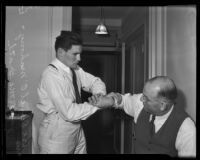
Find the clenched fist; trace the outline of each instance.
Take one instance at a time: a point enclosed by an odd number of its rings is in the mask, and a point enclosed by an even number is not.
[[[91,104],[100,108],[105,108],[112,107],[114,103],[114,99],[111,97],[109,97],[101,95],[94,95],[88,98],[90,104]]]

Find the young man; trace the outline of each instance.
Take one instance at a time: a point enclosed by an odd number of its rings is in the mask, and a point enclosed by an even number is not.
[[[177,91],[176,87],[174,83],[171,79],[166,76],[158,76],[153,78],[146,82],[144,86],[142,94],[128,94],[122,95],[118,93],[110,93],[109,95],[100,97],[94,96],[89,99],[90,103],[99,107],[103,108],[113,106],[113,107],[123,109],[126,113],[134,118],[135,125],[134,152],[137,154],[166,154],[171,156],[188,157],[196,157],[196,126],[192,120],[185,111],[176,107],[175,103],[177,96]],[[155,120],[154,122],[151,120]]]
[[[100,78],[94,76],[84,71],[78,64],[80,60],[80,56],[82,51],[82,42],[79,35],[73,32],[67,31],[62,31],[60,35],[56,39],[55,45],[56,57],[48,66],[44,71],[42,75],[41,81],[38,88],[38,92],[40,103],[37,104],[37,107],[46,115],[43,121],[40,126],[39,133],[38,143],[40,148],[40,153],[45,154],[81,154],[86,153],[86,143],[84,134],[83,130],[81,126],[81,120],[84,120],[96,112],[99,108],[93,106],[87,102],[83,103],[81,101],[80,94],[81,88],[86,91],[90,92],[94,95],[106,95],[106,89],[105,85]]]

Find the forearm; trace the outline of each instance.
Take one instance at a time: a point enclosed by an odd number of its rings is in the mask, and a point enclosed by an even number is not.
[[[93,95],[95,94],[99,94],[106,95],[106,88],[105,84],[99,77],[95,77],[95,76],[87,72],[86,72],[80,68],[78,72],[79,74],[82,86],[82,88],[84,91],[92,93]]]
[[[115,102],[112,107],[122,109],[126,112],[125,113],[135,118],[136,120],[138,116],[143,107],[143,103],[140,100],[140,98],[142,94],[133,94],[127,93],[123,95],[119,93],[111,93],[106,96],[109,96],[114,98],[114,102]]]
[[[113,103],[112,107],[117,108],[123,108],[123,104],[122,101],[123,103],[122,99],[122,95],[120,93],[116,93],[112,92],[110,93],[106,96],[112,98],[113,102]]]
[[[64,88],[61,82],[51,76],[52,77],[48,76],[50,77],[46,77],[43,82],[43,88],[46,88],[41,91],[41,95],[44,104],[51,106],[59,113],[64,120],[72,122],[83,120],[85,119],[98,110],[98,108],[93,106],[88,103],[79,104],[75,103],[75,101],[71,92],[69,91],[71,90],[64,90]],[[46,97],[45,99],[46,94],[42,94],[44,92],[48,93],[48,101]]]
[[[89,104],[89,103],[86,102],[81,104],[78,104],[74,103],[70,105],[72,106],[68,106],[68,111],[64,110],[61,112],[66,120],[73,122],[82,121],[80,120],[85,120],[97,111],[99,108]]]

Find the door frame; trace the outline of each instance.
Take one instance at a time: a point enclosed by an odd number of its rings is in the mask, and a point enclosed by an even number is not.
[[[167,7],[149,7],[149,9],[148,14],[149,12],[148,19],[148,30],[149,32],[148,37],[149,35],[148,42],[149,40],[148,44],[149,50],[148,48],[149,56],[149,78],[151,78],[158,75],[166,75],[166,56],[167,52],[166,52],[167,28]]]
[[[146,16],[146,20],[144,24],[144,33],[145,31],[144,40],[144,52],[146,52],[146,58],[148,62],[148,66],[145,66],[147,73],[145,73],[146,76],[148,72],[148,77],[145,77],[145,79],[155,77],[153,76],[162,75],[166,75],[166,44],[167,20],[167,7],[148,7],[147,15]],[[124,121],[125,120],[121,119],[121,141],[120,153],[124,155]],[[125,74],[122,74],[122,90],[123,92],[125,86],[123,82],[124,82]],[[122,73],[124,69],[123,64],[125,64],[125,59],[123,59],[123,51],[122,53]],[[124,92],[121,93],[124,94]],[[124,45],[125,47],[125,42]]]

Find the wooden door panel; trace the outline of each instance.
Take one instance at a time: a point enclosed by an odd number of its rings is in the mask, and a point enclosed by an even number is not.
[[[126,86],[126,93],[141,93],[143,89],[145,78],[146,77],[145,72],[146,61],[145,57],[144,48],[144,26],[142,26],[132,34],[128,40],[127,47],[128,48],[130,48],[128,53],[126,53],[127,58],[125,63],[126,65],[125,67],[127,71],[125,73],[125,82],[128,83],[124,86]],[[133,117],[131,118],[125,118],[124,121],[124,127],[125,125],[124,134],[124,153],[133,153],[134,151],[134,146],[133,142],[134,134],[134,128]]]

